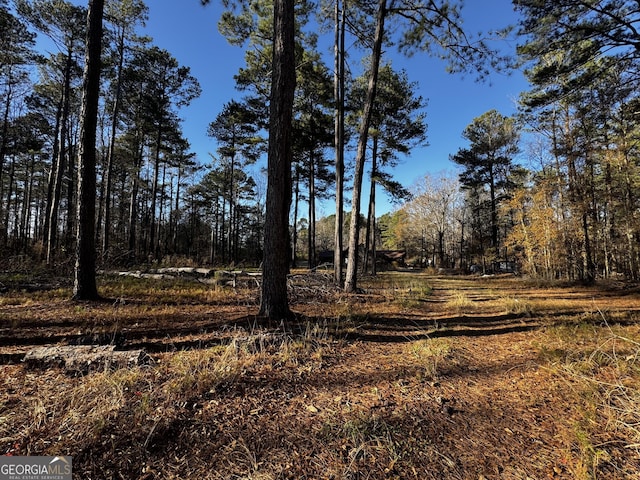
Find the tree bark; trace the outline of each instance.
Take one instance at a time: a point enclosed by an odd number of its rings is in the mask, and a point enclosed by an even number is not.
[[[110,237],[111,211],[110,212],[111,202],[112,176],[115,150],[117,127],[120,108],[121,93],[122,87],[122,74],[124,62],[124,35],[119,38],[118,47],[118,61],[116,73],[116,85],[114,101],[112,112],[111,124],[104,177],[104,223],[102,241],[102,255],[104,259],[108,258],[108,254]]]
[[[384,24],[387,11],[386,6],[386,0],[379,0],[375,35],[373,47],[367,94],[360,125],[352,198],[352,213],[350,223],[348,262],[345,281],[345,292],[352,293],[357,290],[357,272],[360,218],[361,193],[370,123],[376,94],[377,84],[384,34]]]
[[[51,264],[57,236],[58,222],[58,211],[61,195],[63,174],[67,155],[67,129],[69,120],[71,81],[71,69],[73,60],[71,48],[67,53],[64,77],[64,82],[61,106],[62,106],[60,120],[58,124],[57,139],[58,148],[56,152],[55,167],[52,164],[52,169],[50,177],[51,181],[51,192],[50,201],[47,206],[47,221],[46,236],[44,239],[44,245],[46,253],[46,261],[47,265]]]
[[[291,247],[291,268],[297,268],[297,253],[298,231],[298,213],[300,197],[300,168],[295,168],[295,176],[293,180],[293,223]]]
[[[363,274],[367,273],[369,262],[370,260],[372,266],[370,272],[372,275],[376,275],[375,242],[375,197],[376,187],[377,165],[378,138],[376,134],[373,139],[371,176],[370,181],[370,191],[365,233],[365,243],[363,267],[362,270]]]
[[[89,0],[87,19],[87,34],[85,54],[85,66],[83,76],[83,96],[81,116],[80,147],[78,157],[78,195],[76,249],[76,258],[73,297],[77,300],[94,300],[99,298],[97,290],[95,274],[96,259],[95,238],[96,161],[96,136],[99,96],[101,57],[102,23],[104,0]]]
[[[60,123],[62,119],[64,99],[64,95],[61,95],[56,111],[53,141],[51,159],[51,168],[48,175],[47,189],[44,208],[44,223],[42,229],[42,240],[43,250],[42,255],[46,260],[48,242],[49,238],[50,220],[49,212],[53,201],[55,178],[57,170],[58,154],[60,146],[60,140],[58,134],[60,127]]]
[[[334,281],[335,285],[342,287],[343,267],[343,246],[344,198],[344,91],[345,87],[344,68],[345,60],[344,56],[345,18],[346,0],[342,4],[342,12],[340,12],[340,1],[336,0],[335,9],[335,29],[334,52],[335,69],[334,74],[335,120],[335,153],[336,203],[334,249]]]
[[[2,198],[3,190],[3,183],[2,179],[4,167],[4,163],[7,149],[9,126],[9,119],[12,95],[13,87],[10,76],[9,74],[9,79],[7,83],[6,98],[5,106],[4,107],[2,131],[0,135],[0,198]],[[2,235],[3,244],[6,245],[8,240],[8,225],[5,223],[4,228],[0,225],[0,231]],[[3,208],[0,204],[0,216],[1,216]]]
[[[157,244],[158,244],[158,240],[156,236],[156,212],[157,200],[158,184],[160,160],[160,155],[162,143],[162,123],[160,121],[156,135],[156,141],[154,159],[154,169],[151,193],[150,221],[149,232],[149,242],[147,250],[154,259],[158,259],[157,255],[158,251]]]
[[[315,174],[315,157],[312,148],[309,157],[309,186],[308,205],[309,209],[308,211],[309,215],[308,232],[308,268],[313,268],[317,265],[316,252],[316,220],[315,213],[316,209]]]
[[[11,202],[13,194],[13,188],[15,173],[15,157],[12,156],[9,168],[8,181],[8,186],[6,196],[6,202],[4,223],[6,230],[6,238],[2,240],[5,246],[8,242],[8,233],[10,229],[9,227],[11,208]],[[17,208],[17,198],[16,200],[16,210]]]
[[[271,87],[268,163],[268,179],[266,199],[262,294],[259,315],[266,317],[271,321],[279,321],[290,316],[287,293],[287,278],[289,263],[289,227],[288,220],[291,201],[291,134],[293,101],[296,83],[295,72],[295,4],[294,0],[274,0],[274,28],[273,69]]]

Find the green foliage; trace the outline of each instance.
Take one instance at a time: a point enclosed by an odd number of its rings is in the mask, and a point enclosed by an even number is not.
[[[509,175],[514,166],[513,161],[514,157],[518,152],[519,133],[514,119],[502,115],[495,110],[490,110],[474,120],[465,129],[462,136],[470,142],[470,149],[461,149],[451,160],[465,168],[459,177],[463,186],[470,188],[475,188],[479,186],[486,186],[493,190],[500,189],[506,189],[513,184]]]
[[[522,176],[522,171],[514,165],[514,158],[518,151],[519,133],[514,119],[502,115],[495,110],[491,110],[473,120],[465,129],[462,136],[470,142],[470,147],[466,149],[460,149],[451,159],[464,168],[460,176],[460,183],[467,189],[476,191],[487,188],[489,196],[488,208],[491,226],[490,247],[496,249],[499,244],[499,228],[498,209],[501,201],[509,196],[511,191],[516,185],[516,180]]]
[[[435,2],[421,2],[417,8],[413,2],[401,2],[394,4],[392,10],[402,15],[405,23],[398,46],[400,50],[410,56],[419,52],[424,53],[447,61],[447,70],[452,73],[466,72],[475,74],[478,79],[483,79],[494,69],[508,68],[513,62],[508,55],[503,55],[493,44],[490,38],[504,38],[512,31],[509,26],[485,35],[481,33],[474,35],[464,29],[462,2],[444,0]]]
[[[6,1],[0,4],[0,30],[2,33],[2,38],[0,38],[0,72],[3,77],[7,75],[6,66],[13,66],[24,65],[33,60],[34,53],[33,48],[35,45],[35,34],[29,31],[23,20],[13,15],[7,8]]]
[[[601,271],[606,277],[615,270],[631,278],[638,278],[640,258],[637,246],[630,240],[640,228],[632,211],[639,205],[635,187],[638,183],[638,151],[631,147],[638,135],[638,121],[628,113],[637,103],[638,69],[640,56],[636,47],[638,16],[630,2],[618,1],[602,2],[520,0],[514,3],[522,15],[521,28],[525,40],[518,50],[533,88],[521,97],[525,117],[546,144],[550,157],[543,162],[543,171],[530,191],[531,201],[521,209],[520,236],[527,235],[523,254],[530,270],[564,275],[591,283]],[[536,243],[542,237],[534,219],[543,208],[551,213],[558,224],[554,234],[547,231],[545,244]],[[611,248],[620,252],[615,258],[597,247],[609,243]],[[545,255],[544,264],[539,266],[541,252]],[[545,199],[538,193],[546,190]]]
[[[528,72],[533,84],[538,86],[556,83],[553,88],[539,88],[529,100],[531,106],[547,103],[551,100],[557,100],[576,90],[589,87],[595,80],[603,75],[613,62],[618,70],[627,72],[637,80],[640,52],[637,48],[637,32],[640,22],[636,9],[627,1],[586,2],[579,0],[562,0],[551,2],[536,0],[517,0],[513,3],[522,15],[521,34],[526,35],[526,42],[518,48],[523,59],[533,65]],[[604,56],[612,61],[599,63],[595,61]]]
[[[86,8],[63,0],[16,0],[15,4],[18,13],[38,30],[51,38],[61,51],[65,53],[81,47],[85,37],[86,20],[87,12]]]

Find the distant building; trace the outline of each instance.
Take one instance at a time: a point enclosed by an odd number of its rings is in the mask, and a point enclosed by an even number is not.
[[[403,267],[406,265],[406,250],[376,250],[376,262],[383,264],[387,266],[391,265],[395,265]],[[319,264],[329,263],[333,263],[334,259],[334,250],[326,250],[318,253],[317,258]],[[346,260],[348,256],[348,249],[346,249],[343,254],[343,258]]]

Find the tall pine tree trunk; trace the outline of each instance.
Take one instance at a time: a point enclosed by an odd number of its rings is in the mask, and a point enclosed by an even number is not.
[[[315,201],[316,197],[315,186],[315,160],[313,152],[310,152],[309,171],[309,197],[308,201],[309,211],[308,240],[308,264],[309,268],[315,267],[317,263],[316,254],[316,220],[315,213],[316,205]]]
[[[2,198],[3,190],[3,179],[2,179],[4,167],[4,163],[7,149],[9,125],[9,118],[12,94],[12,83],[10,77],[7,85],[6,100],[4,108],[2,130],[0,134],[0,198]],[[4,226],[0,226],[0,230],[3,243],[6,245],[8,238],[8,225],[5,224]],[[0,204],[0,216],[1,218],[3,208]]]
[[[50,224],[50,218],[49,213],[53,200],[54,187],[56,176],[58,158],[60,146],[60,142],[58,133],[60,128],[60,123],[62,118],[64,99],[64,95],[61,95],[60,101],[58,102],[56,111],[53,142],[51,160],[51,168],[48,175],[47,189],[44,207],[44,221],[42,229],[42,238],[43,250],[42,254],[46,260]]]
[[[99,298],[96,285],[95,271],[96,263],[95,234],[96,163],[96,136],[99,98],[102,27],[104,0],[89,0],[87,20],[87,34],[85,54],[85,65],[83,77],[83,97],[81,115],[80,146],[78,157],[78,195],[76,249],[76,258],[73,295],[75,300],[93,300]]]
[[[365,241],[364,258],[362,272],[366,274],[370,260],[372,267],[370,273],[376,275],[375,242],[375,197],[376,187],[377,165],[378,138],[376,134],[373,139],[371,176],[370,181],[370,190],[365,235]]]
[[[157,224],[156,214],[158,187],[160,159],[160,155],[162,140],[162,124],[160,123],[158,127],[156,140],[154,160],[154,169],[151,196],[150,216],[149,235],[149,242],[147,252],[155,258],[157,259],[157,244],[158,240],[156,236],[156,222]]]
[[[35,167],[35,154],[32,154],[31,157],[28,172],[28,178],[29,178],[27,190],[25,197],[25,202],[23,219],[24,221],[21,229],[23,242],[22,247],[23,251],[27,252],[30,238],[32,240],[31,231],[31,226],[32,210],[31,208],[33,196],[34,175]]]
[[[131,187],[129,200],[128,217],[128,245],[129,255],[132,259],[137,256],[136,242],[137,240],[137,228],[138,206],[138,194],[140,179],[140,170],[142,163],[142,152],[140,151],[136,153],[135,166],[131,176]]]
[[[294,228],[292,229],[291,256],[291,268],[297,268],[297,252],[298,232],[297,228],[298,222],[298,213],[300,197],[300,168],[295,167],[295,176],[293,190],[293,222]]]
[[[345,82],[344,73],[345,55],[344,42],[345,32],[346,0],[342,1],[342,12],[340,12],[340,0],[335,0],[335,28],[334,51],[334,81],[335,115],[335,145],[336,209],[334,245],[334,283],[342,288],[343,266],[343,256],[344,188],[344,96]]]
[[[375,100],[384,33],[384,23],[387,12],[386,5],[386,0],[379,0],[375,34],[369,76],[368,88],[359,129],[359,138],[357,150],[352,197],[352,213],[350,221],[349,243],[348,262],[345,281],[345,291],[352,293],[357,290],[357,277],[361,195],[368,138],[373,106]]]
[[[5,210],[5,217],[2,222],[5,226],[6,230],[6,238],[2,241],[6,245],[8,242],[8,233],[10,229],[9,227],[11,208],[11,200],[13,196],[13,188],[15,173],[15,157],[11,155],[11,161],[9,166],[8,185],[6,195]],[[17,207],[17,198],[16,200],[16,209]]]
[[[77,187],[75,175],[77,174],[76,169],[76,160],[78,157],[78,150],[77,145],[78,141],[71,128],[68,131],[68,142],[69,148],[67,156],[66,193],[67,200],[66,203],[67,211],[66,220],[66,226],[64,230],[64,245],[69,252],[73,247],[75,231],[75,224],[77,212],[76,197],[77,191]]]
[[[112,178],[117,128],[120,109],[120,104],[122,88],[122,74],[124,63],[124,54],[125,50],[124,41],[124,33],[118,39],[118,60],[116,72],[116,84],[113,108],[111,117],[111,124],[105,171],[104,204],[104,227],[102,239],[102,256],[107,259],[110,239],[111,208],[111,192]]]
[[[290,316],[287,293],[287,278],[289,263],[289,226],[288,222],[291,197],[292,108],[296,82],[295,73],[295,0],[274,0],[274,25],[273,66],[271,88],[268,160],[268,180],[266,199],[262,293],[259,315],[266,317],[271,321],[279,321]]]
[[[64,82],[62,98],[62,106],[57,140],[58,148],[55,162],[55,169],[52,165],[51,180],[51,190],[50,201],[47,206],[47,221],[46,236],[44,240],[44,245],[46,253],[46,262],[48,266],[51,263],[57,237],[58,221],[58,210],[62,193],[62,182],[64,174],[65,162],[67,155],[67,134],[69,117],[71,84],[72,51],[68,51],[64,76]]]

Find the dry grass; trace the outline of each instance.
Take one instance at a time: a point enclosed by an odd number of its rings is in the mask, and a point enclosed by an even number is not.
[[[308,479],[419,478],[423,479],[512,478],[612,479],[631,478],[640,470],[640,335],[637,307],[640,296],[634,291],[545,285],[544,292],[512,278],[479,279],[387,274],[363,282],[365,293],[348,297],[315,277],[310,282],[298,277],[292,287],[299,320],[290,330],[266,330],[250,319],[256,307],[256,291],[177,281],[157,283],[144,279],[105,279],[100,291],[119,301],[106,304],[74,304],[65,299],[66,289],[33,294],[11,291],[0,308],[5,343],[0,352],[7,357],[27,347],[29,340],[73,338],[88,333],[122,333],[128,346],[152,348],[153,365],[72,377],[57,370],[34,371],[10,361],[0,365],[0,453],[20,455],[72,454],[78,478]]]
[[[567,438],[577,455],[572,473],[576,479],[591,479],[600,478],[599,473],[604,466],[616,473],[614,478],[625,478],[629,471],[614,468],[621,451],[630,454],[640,467],[640,329],[636,324],[631,327],[610,326],[604,314],[600,313],[604,325],[595,325],[591,322],[583,322],[549,328],[541,339],[540,353],[554,375],[570,387],[570,399],[582,417],[573,423],[573,438]],[[587,311],[584,317],[590,319]]]
[[[440,373],[440,366],[451,354],[453,348],[451,340],[447,338],[436,338],[434,339],[428,339],[411,342],[408,346],[408,350],[422,368],[419,372],[419,380],[437,381]]]
[[[534,303],[526,299],[520,298],[516,296],[507,296],[502,298],[504,305],[504,310],[506,313],[520,315],[531,316],[535,313],[536,308]]]
[[[447,302],[447,309],[459,313],[464,313],[473,312],[477,306],[475,302],[464,292],[458,291],[454,291],[451,297]]]

